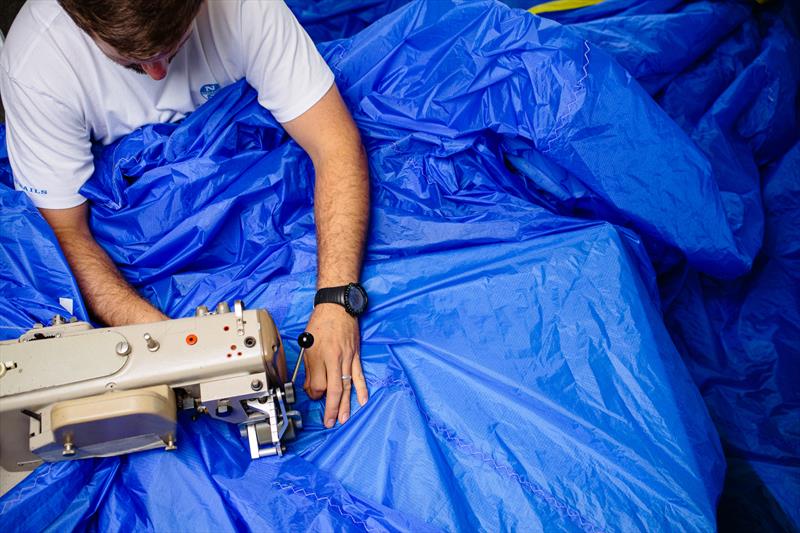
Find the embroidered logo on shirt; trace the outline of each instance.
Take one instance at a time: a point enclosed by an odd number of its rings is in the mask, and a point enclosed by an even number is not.
[[[215,93],[221,88],[219,84],[213,83],[215,84],[209,84],[203,85],[200,89],[200,94],[207,100],[214,96]]]

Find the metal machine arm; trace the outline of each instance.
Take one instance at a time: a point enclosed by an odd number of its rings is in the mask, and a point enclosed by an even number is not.
[[[56,315],[50,326],[37,325],[18,339],[0,342],[0,465],[11,471],[39,462],[111,456],[159,447],[176,450],[177,408],[190,409],[230,423],[238,424],[254,458],[283,454],[286,442],[303,426],[299,413],[288,408],[295,401],[293,384],[287,380],[286,362],[279,335],[272,319],[265,310],[248,310],[237,300],[232,313],[225,301],[211,311],[200,305],[194,317],[137,325],[96,329],[86,322],[68,321]]]

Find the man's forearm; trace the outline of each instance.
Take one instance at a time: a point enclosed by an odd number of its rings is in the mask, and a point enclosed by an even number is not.
[[[125,281],[121,274],[105,252],[93,238],[75,238],[69,236],[65,238],[59,237],[62,249],[73,271],[87,306],[100,321],[110,326],[155,321],[166,317],[147,302]]]
[[[321,163],[317,171],[315,190],[315,217],[317,230],[318,252],[318,288],[337,286],[359,281],[360,272],[369,217],[369,187],[366,158],[357,138],[350,147],[350,152],[340,154],[333,160]]]
[[[369,217],[369,184],[366,158],[358,130],[334,84],[323,98],[298,118],[283,125],[287,131],[306,151],[312,159],[316,173],[314,206],[318,248],[318,287],[332,287],[358,281],[360,272]]]
[[[142,298],[126,281],[106,253],[97,243],[91,233],[86,222],[87,205],[83,205],[74,208],[59,210],[41,210],[43,215],[53,229],[80,288],[83,297],[89,309],[100,321],[110,326],[158,321],[167,317]]]

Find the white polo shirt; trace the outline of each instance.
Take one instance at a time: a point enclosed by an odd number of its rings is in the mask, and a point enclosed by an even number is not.
[[[0,92],[6,114],[8,152],[17,189],[26,191],[36,206],[46,208],[70,208],[86,200],[77,192],[93,172],[91,142],[109,143],[145,124],[178,121],[207,100],[216,90],[244,78],[257,90],[259,102],[283,124],[299,116],[316,103],[332,86],[334,77],[313,43],[282,0],[206,0],[193,23],[190,36],[170,64],[165,79],[158,81],[120,66],[106,57],[88,35],[78,28],[55,0],[29,0],[16,18],[0,54]]]

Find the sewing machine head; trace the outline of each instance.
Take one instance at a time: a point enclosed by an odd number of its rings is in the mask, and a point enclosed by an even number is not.
[[[156,448],[176,450],[177,410],[186,408],[239,426],[247,440],[252,458],[283,454],[286,440],[293,439],[295,430],[303,426],[298,412],[287,409],[295,401],[292,383],[287,381],[286,362],[277,329],[266,310],[246,310],[238,300],[232,313],[226,303],[218,304],[213,312],[201,305],[194,317],[137,325],[96,329],[86,322],[66,321],[57,316],[48,328],[38,324],[18,339],[0,343],[0,465],[11,471],[41,462],[109,456]]]

